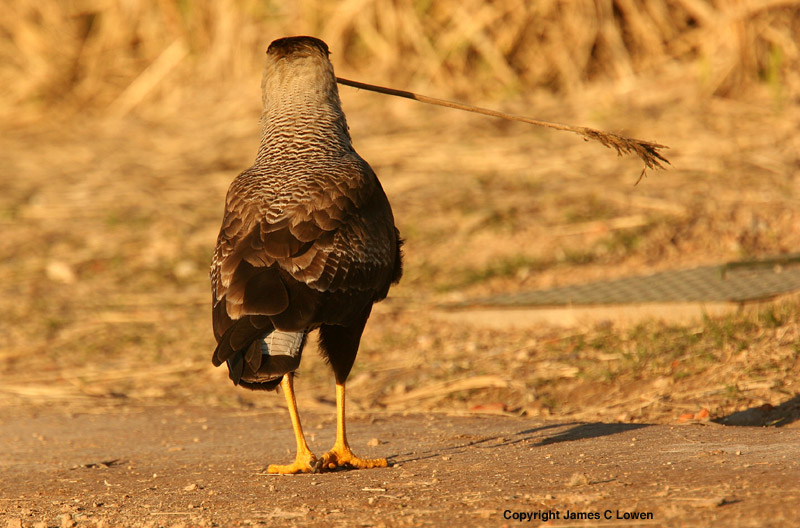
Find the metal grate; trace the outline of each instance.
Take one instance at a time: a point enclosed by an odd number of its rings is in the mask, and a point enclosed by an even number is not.
[[[778,295],[800,290],[800,254],[776,259],[751,262],[736,262],[718,266],[699,267],[694,269],[662,272],[646,276],[633,277],[533,291],[492,296],[459,303],[451,307],[486,306],[549,306],[640,303],[657,302],[745,302],[771,298]]]

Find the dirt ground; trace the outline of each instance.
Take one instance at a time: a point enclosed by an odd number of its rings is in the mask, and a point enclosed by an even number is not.
[[[293,476],[271,476],[262,472],[265,463],[290,460],[293,440],[286,416],[279,413],[169,406],[130,408],[124,412],[65,414],[51,411],[31,414],[25,409],[4,418],[0,430],[4,451],[0,474],[0,518],[5,526],[443,526],[449,524],[460,526],[793,526],[796,520],[795,506],[800,499],[800,431],[796,428],[770,429],[696,424],[679,426],[592,422],[556,422],[490,415],[472,416],[445,414],[361,414],[350,423],[353,447],[368,456],[389,456],[391,468]],[[334,427],[330,415],[307,414],[312,448],[325,449],[333,442]]]
[[[501,109],[545,119],[615,131],[669,145],[670,170],[651,172],[635,187],[642,163],[566,134],[495,121],[341,88],[355,147],[380,175],[405,241],[405,278],[372,313],[348,387],[351,444],[356,452],[391,458],[394,468],[281,477],[262,474],[265,464],[290,462],[294,443],[282,396],[235,389],[222,369],[212,368],[208,269],[227,187],[236,174],[251,164],[258,144],[259,81],[256,75],[242,85],[175,90],[174,97],[113,118],[60,107],[0,127],[0,527],[309,525],[378,526],[537,526],[796,526],[800,491],[800,303],[793,297],[727,315],[698,317],[678,323],[648,317],[624,327],[605,321],[576,325],[535,324],[505,329],[434,317],[440,305],[486,295],[796,253],[800,240],[800,97],[758,85],[745,97],[727,99],[687,88],[682,76],[592,85],[566,97],[537,92],[498,104]],[[297,381],[298,404],[313,449],[320,455],[334,442],[333,381],[310,342]]]

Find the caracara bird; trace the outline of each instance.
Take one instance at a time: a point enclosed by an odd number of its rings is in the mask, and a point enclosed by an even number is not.
[[[366,468],[387,466],[386,459],[362,459],[353,454],[347,442],[345,423],[345,383],[356,356],[360,339],[373,304],[385,298],[390,286],[401,278],[401,243],[389,202],[373,170],[353,149],[326,43],[311,37],[293,37],[276,40],[269,45],[262,83],[262,137],[255,164],[234,179],[227,193],[224,215],[212,263],[213,328],[217,343],[212,362],[216,367],[226,361],[233,384],[254,390],[283,389],[297,442],[296,460],[289,465],[269,465],[269,473],[293,473],[329,470],[341,467]],[[310,331],[318,330],[320,351],[332,368],[336,384],[337,432],[334,447],[319,459],[309,450],[302,431],[293,390],[293,378]]]

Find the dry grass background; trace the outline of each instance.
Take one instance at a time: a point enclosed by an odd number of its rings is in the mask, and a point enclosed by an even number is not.
[[[6,106],[33,106],[40,110],[66,105],[124,113],[143,101],[162,98],[169,107],[177,95],[226,80],[248,79],[259,73],[266,42],[287,34],[316,34],[330,44],[339,73],[372,78],[414,88],[422,86],[444,95],[497,98],[525,94],[539,88],[568,95],[595,81],[627,82],[641,75],[687,74],[706,95],[730,96],[744,93],[752,84],[761,82],[797,86],[800,58],[798,4],[793,1],[719,1],[683,0],[643,2],[632,0],[465,1],[369,0],[275,2],[251,0],[223,0],[218,2],[85,0],[64,2],[9,0],[0,23],[3,34],[0,73]]]
[[[0,405],[65,405],[83,408],[179,401],[219,405],[280,406],[283,399],[238,391],[212,366],[207,270],[228,183],[251,162],[257,148],[260,68],[268,41],[289,34],[313,34],[329,42],[338,75],[551,120],[611,130],[669,145],[670,171],[654,173],[633,188],[641,164],[566,135],[340,88],[356,147],[381,176],[406,241],[406,278],[371,320],[352,379],[354,404],[362,409],[498,410],[590,419],[671,421],[684,411],[708,407],[714,417],[768,404],[783,414],[796,412],[800,353],[797,304],[679,327],[649,321],[636,328],[533,329],[505,332],[435,322],[428,316],[431,304],[471,296],[798,251],[800,232],[800,1],[605,0],[481,1],[358,0],[293,2],[154,0],[6,1],[0,17],[0,326]],[[313,353],[307,353],[300,392],[306,406],[330,406],[332,381]]]

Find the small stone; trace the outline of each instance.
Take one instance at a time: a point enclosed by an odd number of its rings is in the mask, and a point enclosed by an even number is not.
[[[175,277],[179,279],[185,279],[192,276],[198,270],[198,266],[193,261],[187,260],[180,260],[175,266],[173,270]]]
[[[69,514],[64,514],[57,516],[59,523],[60,528],[73,528],[76,524],[76,523]]]
[[[76,275],[70,266],[64,262],[60,261],[52,261],[47,264],[45,271],[47,278],[55,282],[59,282],[65,284],[72,284],[76,282]]]
[[[566,486],[573,487],[584,485],[587,485],[589,481],[587,475],[583,473],[575,472],[570,478]]]

